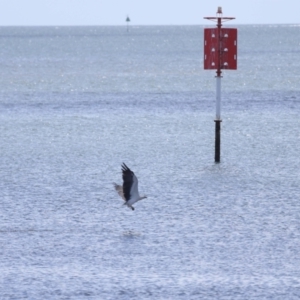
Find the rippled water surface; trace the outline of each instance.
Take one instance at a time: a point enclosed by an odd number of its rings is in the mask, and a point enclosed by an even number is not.
[[[300,299],[300,264],[299,143],[300,51],[299,26],[239,26],[239,44],[238,71],[224,71],[222,82],[222,139],[221,164],[214,164],[215,75],[213,71],[204,71],[202,66],[203,26],[132,27],[128,34],[125,27],[48,27],[0,27],[0,273],[0,299]],[[135,212],[127,209],[113,189],[112,182],[122,183],[121,166],[123,161],[138,175],[140,192],[149,197],[135,205]]]

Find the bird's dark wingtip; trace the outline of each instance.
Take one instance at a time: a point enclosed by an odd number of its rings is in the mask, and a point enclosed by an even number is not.
[[[122,168],[122,171],[125,171],[130,170],[127,165],[123,162],[122,166],[121,164]]]

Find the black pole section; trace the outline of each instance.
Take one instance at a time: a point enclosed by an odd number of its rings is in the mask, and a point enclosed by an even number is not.
[[[220,158],[221,136],[221,124],[222,120],[215,120],[215,162],[218,163],[220,162]]]

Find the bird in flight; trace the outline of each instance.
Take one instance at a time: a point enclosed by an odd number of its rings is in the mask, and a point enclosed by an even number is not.
[[[115,189],[123,200],[125,201],[124,205],[126,205],[133,210],[135,209],[132,205],[138,201],[139,201],[148,197],[146,196],[141,196],[139,195],[138,186],[138,180],[134,173],[127,167],[125,163],[123,163],[122,166],[122,170],[123,186],[119,185],[115,183],[114,184]]]

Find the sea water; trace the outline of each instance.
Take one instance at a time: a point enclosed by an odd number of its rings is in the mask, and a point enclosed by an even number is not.
[[[299,299],[300,295],[300,170],[299,144],[300,76],[300,27],[295,25],[238,25],[238,70],[222,72],[222,100],[221,163],[214,164],[215,71],[203,71],[203,26],[144,26],[120,27],[0,27],[0,299]],[[128,209],[114,190],[112,182],[122,183],[121,170],[123,161],[138,175],[140,194],[146,194],[148,198],[135,204],[135,211]]]

